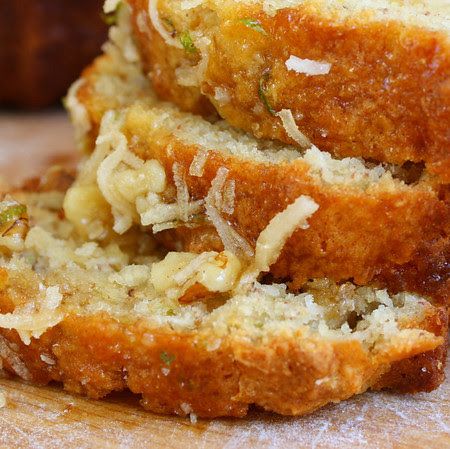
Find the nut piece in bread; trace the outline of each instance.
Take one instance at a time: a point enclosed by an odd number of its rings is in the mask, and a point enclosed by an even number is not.
[[[253,280],[245,290],[228,290],[187,302],[181,301],[180,292],[187,282],[205,281],[207,288],[218,289],[209,277],[200,278],[205,263],[223,270],[231,259],[226,255],[211,254],[188,256],[176,252],[170,259],[160,255],[149,235],[134,227],[122,235],[113,234],[101,243],[78,234],[75,227],[62,216],[64,193],[44,189],[40,192],[11,191],[8,202],[26,206],[29,228],[26,234],[19,234],[13,246],[1,236],[0,353],[5,369],[28,381],[43,384],[53,381],[62,382],[66,390],[99,398],[113,391],[128,389],[142,396],[143,407],[156,412],[209,417],[222,416],[244,416],[252,403],[277,413],[297,415],[308,413],[328,403],[342,400],[371,388],[391,387],[413,391],[435,388],[442,381],[447,317],[445,308],[437,308],[423,298],[407,293],[389,295],[386,291],[349,284],[337,285],[325,279],[312,282],[297,294],[287,293],[285,285],[263,285]],[[161,285],[152,282],[152,270],[169,269],[177,263],[176,289],[157,290]],[[424,380],[422,366],[434,368]],[[235,269],[226,276],[233,283]]]
[[[424,175],[412,181],[400,171],[370,164],[354,158],[336,159],[314,147],[304,151],[272,142],[256,139],[231,127],[222,121],[212,124],[202,118],[182,112],[170,104],[158,102],[141,71],[138,61],[125,60],[130,45],[117,39],[109,44],[107,55],[97,60],[84,74],[76,90],[72,91],[72,116],[83,140],[91,151],[99,134],[100,142],[86,169],[88,173],[77,181],[77,188],[100,188],[115,214],[115,229],[119,231],[137,223],[150,227],[170,250],[183,249],[189,252],[220,251],[224,249],[250,254],[260,234],[274,216],[302,195],[311,196],[320,207],[309,223],[309,229],[295,232],[271,270],[277,279],[287,280],[293,289],[300,288],[308,279],[326,277],[338,282],[352,279],[360,285],[373,281],[393,291],[414,291],[442,302],[447,302],[450,283],[448,267],[450,212],[449,203]],[[164,185],[157,189],[145,180],[159,166],[156,176],[165,178]],[[103,131],[99,130],[104,114],[113,109],[103,121]],[[139,183],[128,182],[138,176]],[[219,195],[219,206],[214,189]]]

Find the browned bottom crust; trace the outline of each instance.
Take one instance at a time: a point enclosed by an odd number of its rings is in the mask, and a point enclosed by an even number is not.
[[[441,370],[445,369],[448,346],[448,325],[442,324],[449,320],[448,313],[442,309],[439,313],[439,318],[429,320],[428,327],[433,332],[445,338],[445,343],[433,351],[427,353],[419,354],[412,358],[395,363],[389,372],[383,375],[379,380],[372,388],[377,389],[389,388],[402,393],[415,393],[421,391],[430,391],[438,387],[445,380],[445,373]]]
[[[363,392],[369,388],[392,388],[399,391],[430,391],[443,382],[446,346],[417,356],[411,349],[412,357],[392,364],[380,365],[372,363],[358,343],[336,343],[332,345],[316,343],[313,358],[309,348],[302,348],[292,340],[280,339],[272,341],[269,346],[258,347],[244,342],[239,345],[224,345],[216,351],[207,351],[193,336],[150,331],[141,323],[124,325],[105,315],[87,317],[71,316],[28,346],[24,345],[14,331],[1,330],[0,352],[6,370],[34,383],[46,384],[54,380],[63,383],[65,390],[99,399],[111,392],[127,389],[142,395],[142,406],[154,412],[184,415],[194,413],[202,417],[232,416],[243,417],[252,403],[280,414],[301,414],[308,413],[330,402],[337,402]],[[446,332],[446,315],[443,310],[439,316],[430,317],[426,327],[443,336]],[[169,366],[161,357],[162,353],[169,354],[172,361]],[[333,377],[334,382],[328,383],[322,379]]]
[[[5,370],[33,383],[44,384],[54,381],[61,382],[67,391],[86,395],[93,398],[101,398],[114,391],[130,390],[142,396],[142,406],[157,413],[194,414],[203,417],[230,416],[244,416],[253,404],[281,414],[296,415],[308,413],[331,402],[337,402],[370,389],[388,388],[405,392],[430,391],[443,382],[447,348],[447,308],[428,307],[420,323],[417,318],[402,322],[401,327],[427,331],[441,339],[426,337],[399,339],[394,336],[375,351],[363,346],[358,339],[329,339],[318,336],[288,333],[255,340],[231,333],[223,338],[221,345],[212,347],[208,343],[211,336],[194,331],[181,333],[164,326],[155,328],[142,318],[129,318],[120,321],[105,313],[86,315],[69,312],[61,322],[27,345],[23,343],[16,331],[0,329],[0,356]],[[0,313],[11,313],[18,303],[27,302],[33,289],[27,290],[27,285],[11,285],[18,273],[10,277],[7,270],[1,269]],[[65,190],[72,181],[71,175],[55,170],[39,181],[29,183],[28,188],[35,191]]]

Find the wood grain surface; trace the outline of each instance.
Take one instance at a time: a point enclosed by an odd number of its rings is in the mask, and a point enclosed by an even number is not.
[[[57,386],[35,387],[10,379],[0,379],[0,390],[6,394],[6,405],[0,411],[0,448],[78,448],[156,448],[192,449],[201,448],[272,448],[334,448],[407,449],[450,448],[450,381],[433,393],[405,396],[384,392],[363,394],[344,403],[329,406],[309,416],[301,418],[284,418],[255,410],[244,420],[225,419],[192,423],[187,419],[154,415],[143,411],[139,406],[139,398],[129,394],[114,395],[103,401],[93,401],[66,394]],[[53,162],[74,164],[73,141],[69,124],[61,111],[51,111],[34,115],[0,114],[0,174],[10,182],[19,183],[26,177],[38,175],[46,165]]]

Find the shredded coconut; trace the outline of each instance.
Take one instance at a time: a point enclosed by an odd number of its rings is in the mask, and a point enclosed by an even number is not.
[[[148,281],[150,274],[150,268],[146,266],[142,265],[129,265],[125,267],[119,272],[111,274],[109,278],[110,281],[130,288],[138,286],[144,284]]]
[[[223,193],[223,201],[221,209],[224,213],[231,215],[234,213],[235,201],[235,181],[234,179],[226,182],[225,187]]]
[[[331,64],[325,62],[321,62],[308,59],[302,59],[295,56],[291,55],[289,59],[285,63],[287,69],[309,76],[325,75],[329,73],[331,69]]]
[[[281,252],[287,241],[297,228],[307,229],[308,225],[307,221],[319,208],[318,204],[311,198],[306,196],[300,196],[284,210],[273,217],[267,226],[261,233],[257,239],[254,260],[247,272],[243,275],[240,284],[241,288],[255,281],[260,273],[269,271],[270,267],[279,257]]]
[[[203,80],[206,72],[209,60],[209,45],[211,44],[211,40],[207,37],[203,36],[197,36],[197,33],[192,33],[194,43],[200,54],[200,59],[198,64],[193,67],[186,62],[175,70],[175,72],[178,84],[182,86],[191,87],[199,86]]]
[[[188,222],[191,216],[201,212],[203,205],[203,200],[191,201],[188,189],[181,166],[177,162],[173,166],[173,177],[177,193],[177,202],[167,205],[162,195],[166,187],[166,176],[164,168],[157,160],[144,161],[129,151],[127,138],[121,131],[123,116],[110,111],[103,118],[95,151],[81,172],[78,183],[93,183],[95,179],[91,174],[96,172],[96,181],[105,200],[110,205],[114,220],[114,231],[121,234],[129,230],[133,223],[137,223],[147,226],[152,225],[155,233],[165,229],[175,228],[180,222]]]
[[[284,109],[279,112],[276,115],[280,118],[288,136],[296,142],[302,148],[310,148],[311,144],[310,140],[299,130],[297,126],[291,110],[287,109]]]
[[[121,1],[122,0],[106,0],[103,7],[103,10],[105,14],[109,14],[115,11],[116,11],[117,8]]]
[[[89,115],[84,105],[79,101],[77,96],[79,90],[86,81],[81,78],[74,82],[69,89],[66,99],[65,104],[74,125],[76,142],[79,148],[83,150],[84,148],[84,143],[87,135],[91,129],[91,123]]]
[[[145,34],[150,35],[150,30],[148,26],[147,17],[147,15],[145,11],[141,11],[137,14],[136,21],[137,25],[140,32]]]
[[[159,195],[150,192],[145,199],[138,199],[137,206],[140,217],[141,224],[145,226],[152,225],[154,234],[163,230],[177,227],[181,219],[180,214],[180,209],[177,203],[167,204],[162,201]],[[200,213],[203,205],[203,200],[188,203],[188,216]]]
[[[180,212],[180,217],[184,222],[188,222],[189,218],[189,205],[190,197],[188,187],[184,178],[184,175],[181,166],[177,163],[173,163],[173,177],[177,192],[177,201]]]
[[[140,66],[140,57],[133,38],[133,34],[131,26],[131,11],[129,6],[124,2],[117,15],[117,25],[111,27],[109,31],[109,41],[104,45],[103,50],[108,54],[113,54],[118,53],[130,67],[133,70]]]
[[[115,221],[113,228],[115,232],[122,234],[128,230],[132,225],[134,212],[132,205],[125,199],[117,191],[111,181],[113,173],[121,163],[125,163],[136,169],[143,165],[143,161],[132,154],[128,149],[128,145],[126,137],[118,130],[120,125],[121,117],[116,119],[114,112],[110,110],[103,118],[99,137],[97,140],[97,146],[105,145],[109,148],[114,149],[112,153],[106,157],[100,165],[97,172],[97,179],[98,185],[105,199],[112,207],[112,211]]]
[[[183,219],[180,207],[178,203],[167,204],[162,201],[160,195],[153,193],[149,193],[146,198],[137,198],[136,205],[140,218],[141,225],[147,226],[151,225],[154,233],[160,232],[167,229],[176,228],[183,220]],[[203,205],[203,200],[198,200],[192,202],[184,203],[184,207],[188,209],[183,212],[185,216],[190,217],[201,212]]]
[[[300,196],[295,202],[289,205],[286,209],[275,216],[261,233],[257,240],[255,254],[255,267],[261,272],[268,271],[270,267],[278,258],[287,240],[297,228],[305,229],[308,227],[307,220],[320,208],[310,197],[304,196]]]
[[[52,328],[64,319],[64,315],[59,309],[63,298],[59,290],[59,286],[46,287],[42,286],[40,295],[43,295],[38,302],[39,306],[39,310],[36,310],[33,303],[29,303],[25,306],[21,308],[16,308],[13,313],[0,314],[0,328],[13,329],[17,331],[25,345],[29,345],[31,341],[31,337],[38,338],[45,333],[47,329]]]
[[[0,327],[7,329],[15,329],[19,334],[24,344],[29,345],[31,341],[31,337],[38,338],[45,333],[47,329],[51,328],[57,325],[64,317],[63,313],[56,311],[52,312],[48,310],[45,310],[41,312],[32,314],[16,312],[0,315]]]
[[[158,4],[159,0],[149,0],[148,5],[148,10],[150,19],[152,24],[155,29],[160,35],[168,45],[178,48],[183,49],[182,44],[169,33],[166,29],[161,22],[158,9]]]
[[[61,293],[60,294],[59,286],[51,286],[46,289],[45,293],[45,297],[43,303],[43,307],[49,310],[56,310],[61,304],[63,297]]]
[[[40,357],[41,360],[48,365],[52,366],[56,364],[56,361],[52,358],[45,354],[41,354]]]
[[[381,164],[373,168],[367,168],[362,160],[355,158],[333,159],[329,153],[321,151],[313,145],[304,153],[304,161],[309,165],[311,173],[320,177],[322,182],[332,185],[356,185],[362,189],[379,182],[383,179],[387,180],[392,179],[391,174],[383,168]]]
[[[181,3],[181,9],[184,10],[194,9],[195,8],[202,4],[203,0],[182,0]]]
[[[206,213],[216,229],[221,239],[226,250],[227,250],[239,257],[246,259],[253,257],[254,253],[252,248],[248,242],[222,217],[219,211],[221,210],[223,203],[223,198],[222,194],[228,174],[228,170],[224,167],[220,167],[216,175],[212,182],[211,187],[205,200]]]
[[[176,273],[172,278],[180,285],[184,284],[187,280],[193,277],[193,276],[198,270],[202,265],[210,259],[215,257],[218,254],[215,252],[205,252],[197,256],[194,260],[193,260],[183,269]]]
[[[198,177],[202,177],[204,172],[204,168],[208,158],[208,152],[206,149],[200,148],[197,152],[193,159],[189,169],[189,173],[191,176]]]

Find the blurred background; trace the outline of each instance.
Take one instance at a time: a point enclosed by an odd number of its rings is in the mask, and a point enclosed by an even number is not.
[[[102,43],[106,40],[107,26],[103,21],[101,15],[103,0],[0,0],[0,105],[22,108],[41,108],[58,102],[65,93],[70,83],[76,79],[83,68],[99,53]]]
[[[101,47],[107,37],[107,27],[102,16],[103,0],[0,0],[0,175],[8,181],[18,185],[25,178],[38,175],[47,165],[54,163],[73,163],[75,152],[71,127],[61,105],[61,101],[71,83],[77,79],[81,72],[101,51]]]

